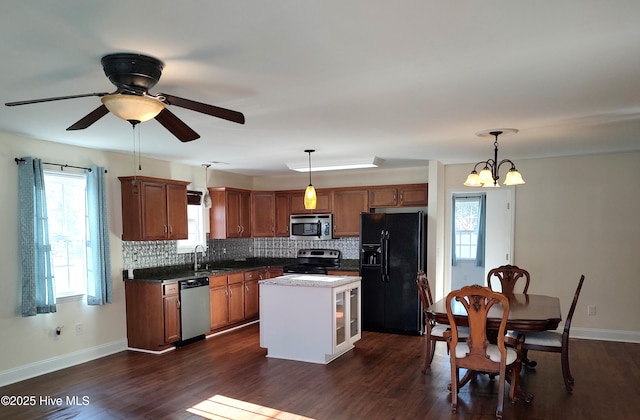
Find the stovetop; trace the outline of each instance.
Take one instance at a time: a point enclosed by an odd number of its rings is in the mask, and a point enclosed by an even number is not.
[[[328,269],[332,269],[339,268],[340,264],[340,251],[331,249],[300,249],[297,254],[296,264],[287,265],[283,267],[285,273],[316,274],[326,274]]]

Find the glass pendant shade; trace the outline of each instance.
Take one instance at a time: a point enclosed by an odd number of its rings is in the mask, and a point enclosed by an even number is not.
[[[315,189],[310,183],[305,190],[304,199],[304,203],[305,209],[316,209],[317,201],[317,197]]]
[[[499,182],[491,180],[492,181],[482,184],[483,188],[499,188],[500,186]]]
[[[119,94],[110,94],[102,97],[101,101],[111,113],[124,120],[129,121],[145,122],[157,116],[165,107],[163,103],[155,99],[143,96]]]
[[[506,185],[518,185],[525,184],[525,181],[523,179],[521,174],[514,168],[507,172],[506,177],[504,183]]]
[[[478,187],[482,185],[480,178],[477,172],[476,171],[472,171],[468,176],[464,184],[466,186],[474,187]]]
[[[493,183],[493,175],[491,171],[488,167],[485,167],[479,174],[479,176],[480,182],[484,184],[489,183]]]

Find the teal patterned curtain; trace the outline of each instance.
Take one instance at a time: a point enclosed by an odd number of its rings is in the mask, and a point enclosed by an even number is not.
[[[56,312],[55,292],[51,254],[51,247],[49,241],[45,190],[41,159],[26,157],[20,160],[18,165],[19,191],[19,212],[22,277],[22,316],[33,316],[37,314]]]
[[[101,305],[112,302],[112,282],[110,266],[109,230],[108,223],[107,204],[105,184],[105,169],[97,166],[91,166],[91,171],[86,172],[87,203],[88,219],[87,258],[87,304],[92,305]]]
[[[479,218],[478,225],[478,237],[477,241],[476,262],[476,266],[480,267],[485,265],[485,249],[486,227],[486,194],[484,193],[479,197],[480,203],[480,209],[478,217]]]

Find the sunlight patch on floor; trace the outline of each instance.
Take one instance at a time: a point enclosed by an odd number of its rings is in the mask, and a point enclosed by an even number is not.
[[[186,411],[204,418],[217,420],[222,419],[254,419],[258,420],[262,419],[295,420],[315,420],[311,418],[255,404],[219,395],[215,395],[187,409]]]

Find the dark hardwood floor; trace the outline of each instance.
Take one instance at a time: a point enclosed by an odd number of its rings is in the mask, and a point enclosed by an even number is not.
[[[128,351],[0,388],[0,395],[37,397],[35,406],[0,406],[0,419],[138,419],[258,418],[367,419],[440,419],[444,418],[473,419],[494,418],[497,385],[482,377],[460,390],[458,414],[451,414],[447,385],[450,381],[449,363],[442,343],[438,344],[432,368],[426,375],[421,373],[424,351],[424,337],[406,336],[366,332],[353,350],[328,365],[322,365],[266,358],[264,349],[259,348],[259,324],[251,326],[189,345],[163,355],[156,355]],[[504,417],[515,419],[636,419],[640,410],[637,383],[640,373],[640,344],[579,340],[571,340],[571,364],[575,382],[573,396],[565,393],[558,354],[531,352],[530,356],[539,362],[536,370],[523,369],[522,382],[526,390],[536,395],[532,404],[505,402]]]

